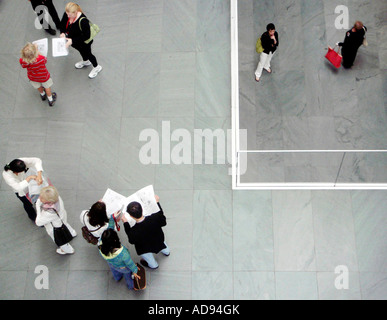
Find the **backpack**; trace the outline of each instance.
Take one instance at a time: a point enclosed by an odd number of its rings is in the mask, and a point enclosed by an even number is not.
[[[87,44],[91,42],[95,36],[99,33],[100,29],[98,26],[99,25],[93,24],[89,19],[90,31],[90,38],[84,41]],[[79,19],[79,26],[81,31],[82,31],[81,24],[81,20],[85,18],[86,17],[81,17],[83,18]]]

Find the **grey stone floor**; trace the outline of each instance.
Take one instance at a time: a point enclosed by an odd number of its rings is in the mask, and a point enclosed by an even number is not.
[[[247,145],[248,150],[358,150],[387,149],[386,77],[387,53],[384,44],[386,40],[386,17],[387,3],[383,1],[348,1],[340,2],[333,0],[263,1],[246,0],[238,2],[239,15],[240,127],[248,130]],[[348,153],[343,157],[343,153],[328,153],[255,154],[249,153],[248,158],[247,173],[241,177],[241,182],[332,182],[336,180],[340,182],[387,182],[387,154],[361,153]],[[335,19],[340,15],[335,13],[335,7],[345,5],[348,9],[350,26],[359,18],[368,27],[367,38],[369,45],[360,47],[354,66],[350,69],[336,69],[324,58],[328,46],[334,47],[336,42],[343,41],[346,29],[335,29]],[[265,70],[259,83],[254,82],[254,73],[259,57],[255,50],[255,41],[265,30],[268,22],[274,22],[279,35],[279,46],[273,57],[271,65],[273,72],[270,76]]]
[[[164,0],[128,1],[78,0],[88,17],[102,27],[93,45],[94,52],[104,69],[95,80],[87,79],[88,70],[75,70],[74,63],[79,61],[79,54],[72,49],[68,57],[54,58],[49,55],[48,67],[52,75],[58,100],[54,108],[48,108],[28,83],[25,71],[18,65],[19,51],[26,42],[46,37],[45,33],[33,27],[35,15],[26,1],[2,0],[0,4],[0,66],[0,162],[4,164],[16,157],[35,156],[42,158],[45,171],[62,195],[71,225],[80,232],[79,214],[102,196],[107,187],[128,195],[147,184],[153,184],[167,217],[166,236],[172,254],[167,258],[159,256],[160,269],[148,273],[148,287],[143,293],[128,292],[123,282],[116,283],[96,248],[87,244],[80,235],[72,241],[76,253],[71,256],[60,256],[55,253],[55,246],[44,230],[33,225],[27,218],[19,201],[2,180],[0,190],[0,299],[126,299],[130,300],[217,299],[386,299],[387,295],[387,200],[385,191],[232,191],[228,164],[163,164],[143,165],[139,160],[139,152],[144,143],[138,139],[143,129],[153,129],[162,134],[162,121],[169,121],[171,129],[182,128],[193,134],[195,128],[230,129],[230,6],[227,0]],[[49,290],[37,290],[34,285],[36,277],[35,268],[41,264],[49,267]],[[349,289],[335,289],[336,267],[345,265],[349,272]],[[139,261],[133,247],[128,244],[124,231],[119,231],[120,238],[129,248],[134,260]],[[286,17],[286,8],[278,4],[298,1],[270,1],[280,9],[281,17]],[[274,73],[272,79],[278,74],[279,56],[273,60]],[[55,5],[61,14],[66,2],[55,0]],[[287,71],[280,76],[287,81],[286,75],[301,77],[300,73]],[[320,4],[315,15],[320,19],[324,1],[314,1]],[[367,87],[372,87],[386,72],[371,80]],[[319,25],[319,33],[325,33],[323,27]],[[312,73],[307,64],[303,69]],[[276,98],[279,104],[282,100],[279,94]],[[303,93],[309,91],[299,85]]]

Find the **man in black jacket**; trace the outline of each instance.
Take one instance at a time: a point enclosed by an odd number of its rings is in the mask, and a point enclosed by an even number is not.
[[[262,46],[264,50],[260,55],[260,59],[255,72],[255,80],[259,83],[263,68],[269,73],[271,73],[270,63],[273,55],[277,48],[279,44],[278,38],[278,34],[275,30],[275,27],[273,23],[269,23],[266,28],[268,30],[261,35],[261,40]]]
[[[129,243],[134,244],[137,254],[142,257],[141,264],[152,269],[158,269],[158,264],[153,255],[158,253],[161,251],[165,256],[169,256],[170,251],[166,243],[162,227],[166,225],[166,219],[158,200],[160,199],[156,196],[157,203],[161,211],[148,216],[143,216],[141,205],[137,202],[131,202],[127,207],[127,211],[132,218],[137,222],[132,228],[125,217],[122,218],[124,225],[125,231],[128,236]]]

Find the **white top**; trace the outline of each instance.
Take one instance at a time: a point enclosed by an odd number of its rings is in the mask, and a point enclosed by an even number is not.
[[[57,214],[51,210],[42,210],[41,207],[42,203],[39,198],[36,203],[36,207],[37,217],[35,221],[36,225],[39,226],[44,226],[44,225],[52,223],[53,227],[61,227],[63,221],[64,223],[67,222],[67,213],[64,207],[63,201],[61,197],[59,195],[59,209],[58,214]],[[59,213],[59,218],[58,216]]]
[[[80,220],[83,226],[84,225],[85,225],[92,235],[97,238],[100,238],[105,230],[108,229],[109,224],[107,223],[99,229],[98,230],[99,226],[92,226],[89,222],[89,218],[87,215],[87,214],[89,210],[83,210],[80,215]],[[95,230],[97,231],[92,231]]]
[[[13,190],[16,194],[17,192],[20,197],[25,196],[28,191],[28,182],[25,180],[27,176],[25,172],[21,172],[16,175],[10,170],[6,171],[4,170],[2,174],[4,180]],[[42,160],[38,158],[16,158],[22,160],[25,164],[27,168],[35,168],[36,172],[43,171],[42,164]]]

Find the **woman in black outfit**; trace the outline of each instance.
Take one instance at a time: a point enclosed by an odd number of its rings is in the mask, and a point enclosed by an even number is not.
[[[362,45],[367,29],[361,21],[356,21],[352,29],[347,32],[345,37],[344,42],[339,42],[338,45],[342,47],[341,53],[343,58],[342,62],[343,68],[351,68],[353,64],[357,54],[358,48]]]
[[[78,69],[92,65],[94,66],[89,75],[89,78],[95,78],[102,68],[98,63],[96,57],[92,54],[91,47],[93,40],[88,43],[88,44],[84,42],[90,38],[90,28],[89,21],[78,4],[70,2],[66,5],[64,14],[61,21],[61,37],[65,37],[67,40],[66,47],[70,46],[70,45],[79,51],[83,60],[74,65]]]

